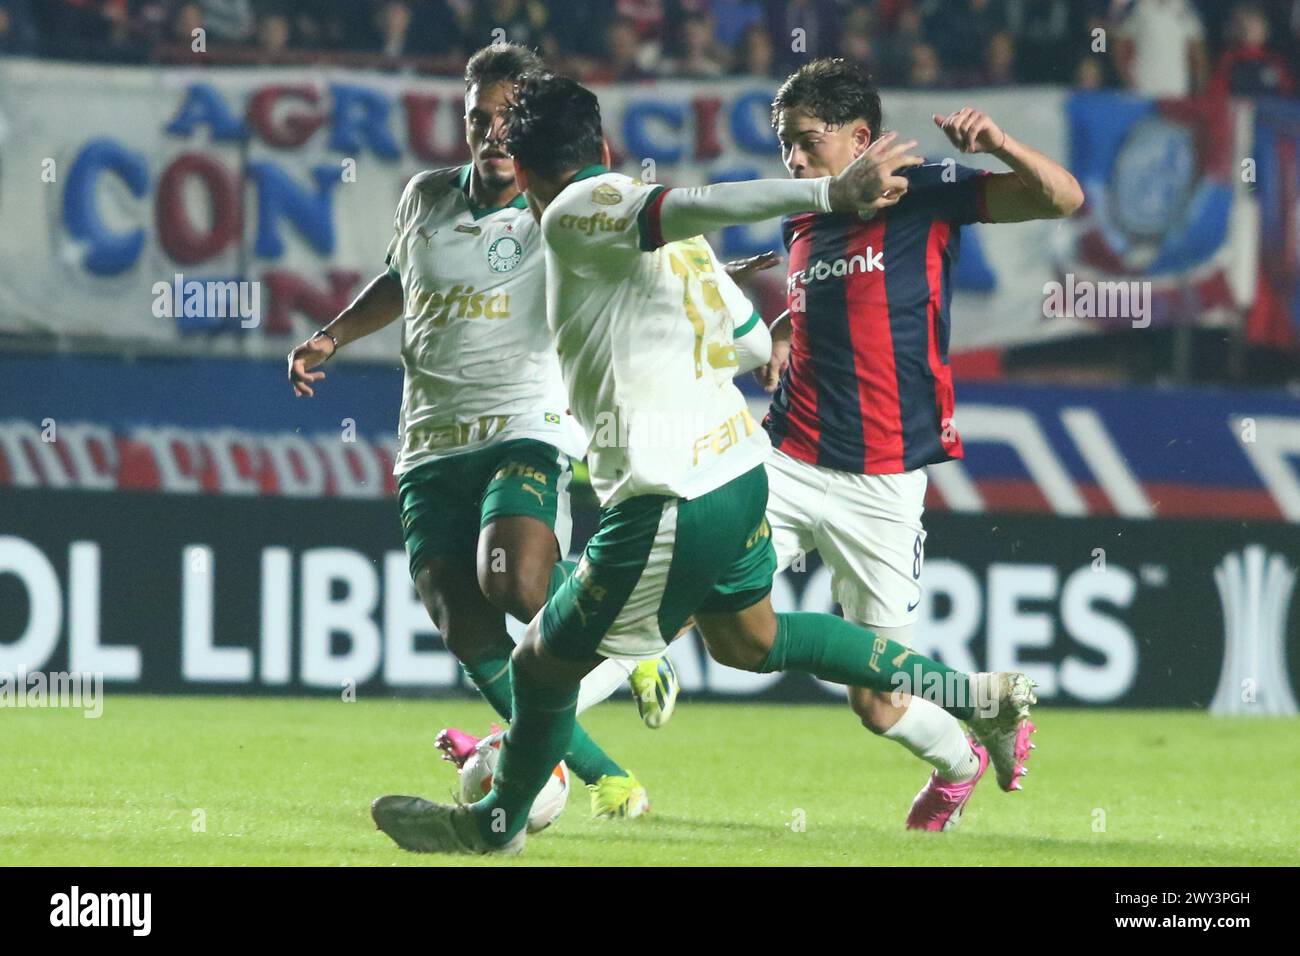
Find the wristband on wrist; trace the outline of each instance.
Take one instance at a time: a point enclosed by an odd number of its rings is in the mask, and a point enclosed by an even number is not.
[[[333,349],[331,352],[330,358],[339,350],[339,344],[336,337],[331,333],[324,329],[320,329],[311,336],[312,339],[322,336],[327,337],[333,343]]]

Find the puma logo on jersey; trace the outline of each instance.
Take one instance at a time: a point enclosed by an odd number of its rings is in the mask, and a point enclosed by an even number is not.
[[[510,294],[502,292],[476,292],[472,286],[453,285],[447,293],[432,291],[423,295],[416,293],[411,312],[418,317],[431,319],[435,327],[443,327],[451,318],[462,319],[486,318],[491,319],[510,319]]]
[[[861,272],[884,271],[883,260],[883,250],[877,252],[869,245],[865,250],[865,255],[861,254],[848,258],[841,258],[829,261],[822,260],[810,265],[801,271],[793,273],[787,279],[788,290],[792,292],[799,283],[805,285],[813,281],[820,281],[833,277],[841,277]]]
[[[589,216],[562,215],[557,223],[560,228],[575,229],[589,236],[593,235],[596,231],[607,232],[616,232],[625,230],[628,226],[629,221],[628,217],[612,218],[603,211]]]

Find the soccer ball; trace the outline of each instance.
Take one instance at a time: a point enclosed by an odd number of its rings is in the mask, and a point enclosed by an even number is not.
[[[459,777],[459,795],[462,803],[477,802],[490,791],[500,751],[504,731],[498,731],[480,740],[473,755],[463,765]],[[527,825],[527,833],[532,834],[539,833],[558,819],[565,807],[570,789],[570,774],[566,765],[562,760],[553,770],[547,782],[533,803]]]

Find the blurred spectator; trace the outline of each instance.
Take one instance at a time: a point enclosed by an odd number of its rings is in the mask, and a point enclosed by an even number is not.
[[[445,68],[449,70],[455,66],[455,58],[461,56],[463,44],[462,34],[458,19],[444,0],[383,0],[374,10],[368,49],[389,58],[445,56],[449,58]],[[480,45],[485,45],[492,40],[489,34]],[[464,63],[460,62],[459,70],[463,71]]]
[[[743,34],[738,47],[737,63],[733,71],[736,75],[772,78],[777,77],[771,39],[765,27],[761,24],[753,24]]]
[[[914,0],[876,0],[874,12],[877,17],[880,28],[886,32],[892,32],[898,29],[901,20],[904,14],[910,11],[914,11]]]
[[[38,50],[38,35],[29,0],[0,0],[0,55],[18,55],[27,56],[36,54]]]
[[[1078,90],[1093,91],[1103,89],[1107,84],[1106,72],[1101,60],[1096,56],[1089,55],[1080,59],[1075,68],[1073,82],[1074,88]]]
[[[985,66],[982,82],[987,85],[996,86],[1013,85],[1016,81],[1015,69],[1017,52],[1014,38],[1010,32],[1002,31],[993,35],[988,41],[985,56]]]
[[[44,39],[43,49],[54,56],[116,60],[143,59],[148,51],[143,38],[133,33],[127,0],[45,0],[35,7],[36,21]]]
[[[358,48],[364,44],[372,29],[373,12],[369,3],[359,3],[354,0],[290,0],[288,7],[290,11],[295,45],[306,49],[341,50]]]
[[[662,0],[663,19],[658,37],[660,58],[674,64],[683,60],[686,56],[685,39],[682,27],[689,18],[702,15],[711,16],[711,0]],[[712,37],[716,38],[716,21],[713,21],[710,31]]]
[[[1018,74],[1022,82],[1040,83],[1063,82],[1068,78],[1066,71],[1074,57],[1069,50],[1072,37],[1080,49],[1090,49],[1084,43],[1092,43],[1086,18],[1076,22],[1071,15],[1071,4],[1066,0],[1009,0],[1007,23],[1016,40]]]
[[[908,5],[899,10],[892,31],[877,39],[873,45],[876,61],[873,72],[876,83],[886,86],[905,86],[909,81],[913,61],[912,50],[924,41],[922,18],[917,9]]]
[[[184,3],[177,9],[171,33],[172,41],[190,47],[195,39],[196,31],[203,31],[205,27],[205,19],[202,5],[196,0]]]
[[[681,57],[671,64],[668,71],[677,76],[687,78],[713,78],[723,75],[730,60],[728,53],[715,41],[713,20],[708,14],[692,14],[681,22],[680,33]]]
[[[212,39],[238,43],[246,41],[253,37],[255,30],[255,17],[251,0],[201,0],[205,25]],[[262,16],[272,12],[272,8],[268,8],[266,4],[262,4],[258,12]],[[273,11],[279,15],[284,15],[288,12],[282,7],[276,6]]]
[[[404,0],[384,0],[375,11],[374,27],[378,52],[389,57],[397,57],[411,54],[414,44],[410,34],[413,16],[410,4]]]
[[[1210,83],[1211,92],[1221,95],[1291,95],[1295,92],[1294,78],[1284,59],[1276,52],[1268,49],[1271,27],[1265,11],[1258,3],[1241,3],[1234,8],[1229,29],[1230,46],[1220,55]]]
[[[474,6],[474,12],[468,24],[467,35],[468,45],[476,48],[502,39],[506,42],[516,43],[533,48],[540,47],[547,21],[547,7],[538,0],[479,0]]]
[[[1290,8],[1286,18],[1284,29],[1287,39],[1284,45],[1289,50],[1289,59],[1293,63],[1300,59],[1300,0],[1291,0]]]
[[[653,74],[644,69],[639,62],[641,48],[635,24],[629,19],[620,17],[611,22],[606,31],[606,43],[607,57],[592,74],[591,79],[604,82],[635,81],[652,78]]]
[[[204,27],[205,63],[330,61],[459,75],[470,50],[500,37],[539,49],[555,68],[587,79],[642,78],[660,73],[706,79],[726,74],[781,77],[817,56],[839,55],[864,64],[882,86],[1024,83],[1121,84],[1150,95],[1176,96],[1204,89],[1214,63],[1213,89],[1246,95],[1294,92],[1300,49],[1300,0],[1246,0],[1232,7],[1224,0],[39,0],[0,0],[0,52],[102,60],[194,60],[191,30]],[[1233,9],[1231,29],[1223,25]]]
[[[607,51],[606,34],[611,17],[611,7],[607,0],[564,0],[551,5],[549,21],[549,33],[552,49],[545,51],[553,57],[557,52],[564,57],[576,57],[581,61],[573,72],[584,75],[589,73],[595,61],[604,57]]]
[[[135,0],[131,7],[132,15],[132,29],[150,51],[159,43],[167,39],[171,30],[176,0]]]
[[[736,50],[740,48],[752,27],[763,24],[764,16],[761,0],[712,0],[710,7],[716,23],[715,34],[718,42],[731,49]],[[769,50],[771,45],[769,36]]]
[[[874,69],[877,58],[873,38],[873,18],[871,10],[866,7],[859,7],[848,14],[844,22],[840,46],[840,55],[846,59],[864,66],[870,70]]]
[[[1185,97],[1203,89],[1207,78],[1207,58],[1203,27],[1196,11],[1187,0],[1131,0],[1119,25],[1118,62],[1121,76],[1126,87],[1144,95],[1156,97]]]
[[[630,23],[639,40],[658,44],[662,38],[665,13],[662,0],[616,0],[615,9],[618,17]]]
[[[772,38],[778,69],[787,74],[814,58],[833,54],[839,48],[840,7],[832,0],[766,0],[767,22]]]
[[[1007,16],[1004,0],[918,0],[928,44],[933,46],[945,69],[967,81],[975,80],[983,69],[988,44],[993,35],[1007,29]]]
[[[289,49],[291,35],[291,25],[287,8],[279,5],[266,7],[259,15],[256,26],[256,44],[259,52],[273,58]],[[205,23],[210,14],[205,8]]]
[[[943,77],[941,62],[936,50],[928,44],[920,43],[913,46],[911,53],[911,62],[908,79],[910,86],[920,89],[935,88],[941,86]]]

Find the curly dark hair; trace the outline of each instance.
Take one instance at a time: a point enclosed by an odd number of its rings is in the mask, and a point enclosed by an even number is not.
[[[548,73],[534,73],[521,78],[505,115],[506,149],[523,168],[551,178],[601,161],[604,141],[599,104],[595,94],[571,78]]]
[[[832,126],[839,126],[856,119],[864,120],[870,129],[873,141],[881,133],[882,113],[880,97],[867,71],[859,65],[840,58],[821,58],[809,62],[787,78],[780,87],[772,103],[771,124],[775,129],[783,111],[798,109]]]
[[[527,73],[539,72],[544,69],[543,61],[536,53],[524,46],[512,43],[494,43],[478,50],[472,55],[467,63],[464,77],[466,90],[476,85],[481,89],[501,81],[515,81]]]

